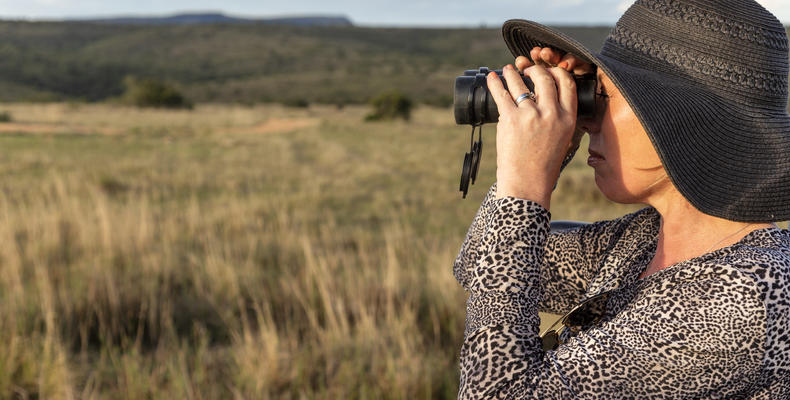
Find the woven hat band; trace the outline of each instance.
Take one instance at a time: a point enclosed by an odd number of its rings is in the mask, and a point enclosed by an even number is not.
[[[762,109],[785,114],[788,96],[788,42],[784,27],[775,17],[756,3],[739,1],[715,0],[680,1],[674,0],[638,0],[622,17],[605,42],[600,54],[632,65],[654,70],[660,69],[665,73],[695,86],[703,85],[708,90],[724,98],[732,98],[749,102]],[[750,18],[736,19],[740,15],[749,15]]]

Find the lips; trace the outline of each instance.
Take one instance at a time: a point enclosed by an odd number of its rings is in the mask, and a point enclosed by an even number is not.
[[[588,166],[594,166],[599,164],[605,161],[605,157],[599,153],[591,149],[588,149],[589,155],[587,162]]]
[[[605,157],[601,154],[591,149],[588,149],[589,155],[593,157],[602,158],[600,159],[605,159]]]

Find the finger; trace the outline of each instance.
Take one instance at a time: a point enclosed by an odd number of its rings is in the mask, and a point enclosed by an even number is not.
[[[530,56],[534,63],[534,65],[539,65],[546,66],[546,64],[541,57],[541,53],[542,49],[541,47],[534,47],[530,52]]]
[[[515,59],[515,66],[518,71],[522,71],[533,64],[528,58],[523,56],[520,56]]]
[[[503,70],[503,75],[506,81],[508,89],[511,95],[514,102],[520,96],[525,93],[529,91],[522,79],[521,75],[516,71],[514,67],[507,65]]]
[[[567,71],[559,67],[548,69],[548,71],[554,78],[558,92],[558,102],[560,107],[564,112],[569,113],[575,116],[577,112],[578,103],[577,98],[576,84],[572,75]]]
[[[540,56],[548,65],[555,66],[560,62],[561,56],[560,52],[549,47],[545,47],[540,51]]]
[[[568,71],[572,71],[576,75],[583,75],[595,72],[592,64],[584,62],[579,58],[572,54],[566,54],[558,65],[559,66]]]
[[[558,67],[562,68],[570,72],[574,70],[578,65],[578,60],[573,54],[567,53],[561,60],[559,64],[558,62]]]
[[[546,70],[548,69],[538,65],[525,69],[525,75],[531,78],[534,84],[534,91],[537,97],[536,102],[540,107],[540,109],[548,111],[557,111],[558,106],[557,95],[557,90],[554,76]]]
[[[487,76],[487,86],[497,106],[498,112],[502,115],[515,109],[516,107],[510,94],[504,87],[498,75],[494,72],[490,72]]]

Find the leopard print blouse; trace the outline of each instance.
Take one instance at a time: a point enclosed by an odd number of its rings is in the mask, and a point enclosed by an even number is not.
[[[510,197],[495,199],[494,184],[477,213],[454,264],[454,276],[468,292],[466,325],[460,357],[461,378],[458,398],[467,399],[631,399],[635,398],[690,399],[790,399],[790,232],[777,228],[754,230],[736,244],[678,263],[639,280],[639,276],[655,253],[660,217],[653,207],[614,220],[601,222],[567,231],[549,233],[550,213],[536,202]],[[555,350],[544,352],[538,330],[538,310],[562,314],[583,300],[608,289],[617,289],[608,301],[607,312],[600,323],[569,338]]]

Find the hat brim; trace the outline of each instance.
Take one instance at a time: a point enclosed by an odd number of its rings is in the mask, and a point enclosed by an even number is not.
[[[523,20],[509,20],[503,26],[503,37],[513,56],[525,56],[531,59],[529,52],[534,47],[551,47],[573,55],[602,69],[626,100],[642,124],[659,156],[671,180],[686,199],[698,209],[708,214],[736,221],[778,221],[790,219],[790,160],[790,117],[786,113],[779,115],[748,109],[734,100],[708,90],[692,81],[685,81],[657,66],[646,69],[591,51],[579,42],[561,32],[535,22]],[[776,204],[781,198],[786,205],[779,208],[765,204]]]

